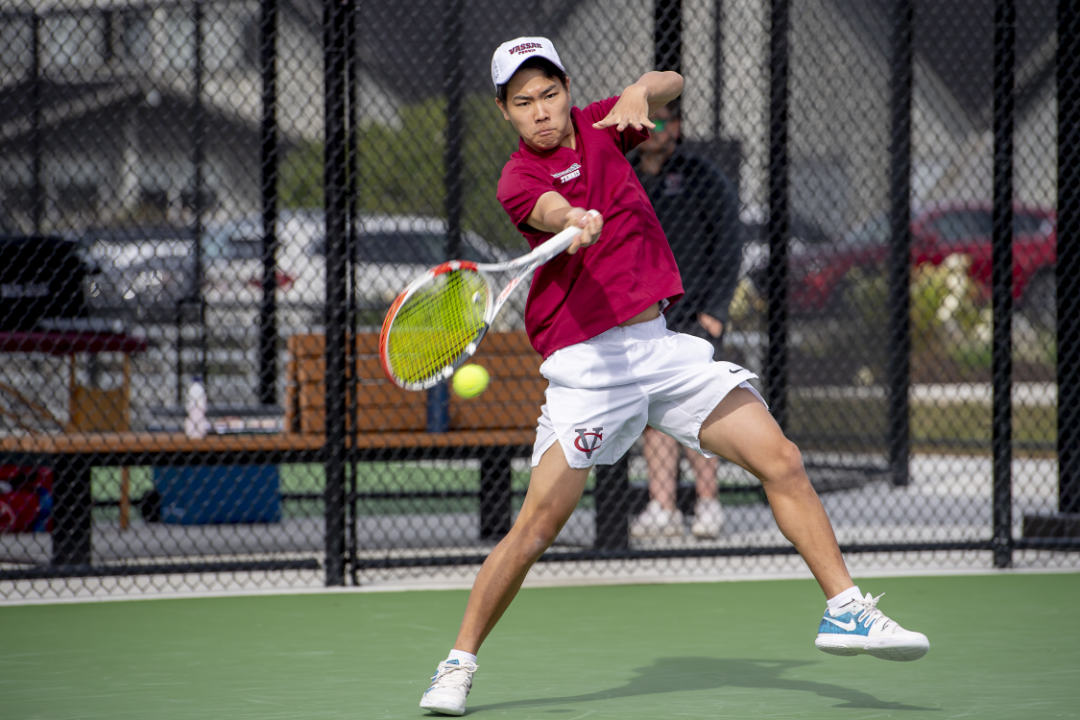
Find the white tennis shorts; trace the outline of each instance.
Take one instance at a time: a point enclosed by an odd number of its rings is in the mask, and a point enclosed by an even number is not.
[[[698,435],[705,419],[727,394],[736,387],[748,388],[764,403],[758,391],[747,382],[757,375],[733,363],[713,360],[714,345],[704,339],[668,330],[662,315],[657,319],[633,325],[616,327],[586,341],[556,351],[541,364],[540,372],[549,382],[538,425],[532,460],[534,467],[546,451],[558,440],[571,467],[584,468],[597,464],[613,464],[626,453],[648,425],[670,435],[683,444],[711,457],[701,448]]]

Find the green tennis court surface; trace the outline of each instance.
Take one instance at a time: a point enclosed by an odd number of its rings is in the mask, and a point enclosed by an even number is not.
[[[524,589],[484,647],[468,717],[529,719],[630,718],[958,718],[1080,718],[1080,574],[1005,574],[984,576],[873,579],[860,582],[865,591],[886,592],[881,609],[931,638],[930,654],[914,663],[891,663],[863,656],[850,658],[827,656],[811,647],[823,602],[811,580]],[[461,590],[214,598],[0,607],[0,716],[8,720],[71,718],[230,718],[417,718],[425,715],[415,706],[430,674],[453,640],[467,593]]]

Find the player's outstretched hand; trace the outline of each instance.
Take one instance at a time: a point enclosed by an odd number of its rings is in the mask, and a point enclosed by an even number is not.
[[[575,208],[567,217],[567,223],[566,227],[577,226],[582,228],[582,232],[573,241],[566,251],[569,254],[575,254],[580,248],[589,246],[597,241],[603,225],[603,218],[599,212],[595,210],[586,211]]]
[[[655,128],[655,124],[649,119],[649,105],[646,94],[635,85],[626,88],[608,114],[602,119],[593,124],[594,129],[602,129],[614,126],[619,133],[631,126],[636,130],[640,131],[646,128],[651,129]]]

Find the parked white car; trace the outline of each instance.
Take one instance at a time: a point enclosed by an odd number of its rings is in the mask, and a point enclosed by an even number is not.
[[[411,215],[361,215],[359,221],[355,258],[357,301],[361,307],[386,307],[406,284],[424,270],[447,259],[446,244],[447,231],[446,222],[441,218]],[[282,234],[291,238],[288,242],[294,242],[299,235],[305,238],[302,258],[294,258],[286,254],[278,264],[284,270],[296,273],[296,292],[292,295],[306,302],[323,303],[325,296],[326,267],[325,262],[326,242],[321,214],[304,217],[297,214],[285,218]],[[483,262],[495,262],[509,257],[507,252],[490,244],[474,233],[465,231],[462,236],[462,247],[456,257]]]
[[[406,283],[424,270],[446,259],[447,222],[437,216],[366,214],[358,217],[353,284],[358,309],[384,310]],[[281,212],[277,229],[278,302],[283,326],[317,326],[322,323],[326,292],[326,243],[324,214],[320,211],[299,211]],[[208,231],[205,291],[208,302],[257,303],[261,285],[261,218],[249,218]],[[508,252],[489,243],[475,233],[466,231],[462,236],[460,258],[492,263],[509,258]],[[213,261],[211,247],[224,248],[223,254],[233,257],[227,264]],[[240,261],[238,255],[250,254],[251,261]],[[252,248],[250,253],[239,252],[244,247]]]
[[[128,229],[106,230],[91,230],[77,235],[78,240],[86,249],[88,254],[99,266],[123,269],[145,261],[161,257],[187,256],[193,246],[192,235],[189,228],[169,226],[151,226]]]

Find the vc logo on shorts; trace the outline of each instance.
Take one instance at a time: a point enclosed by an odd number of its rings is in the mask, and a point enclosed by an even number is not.
[[[574,428],[578,436],[574,441],[575,448],[585,454],[587,458],[591,458],[592,453],[598,449],[602,442],[603,438],[602,434],[603,426],[589,429],[585,428]]]

